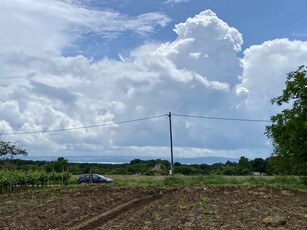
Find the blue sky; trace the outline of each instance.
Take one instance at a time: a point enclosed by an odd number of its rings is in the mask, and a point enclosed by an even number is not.
[[[168,112],[178,114],[222,118],[238,118],[267,120],[282,109],[270,104],[270,99],[281,94],[288,73],[307,63],[307,18],[305,1],[270,1],[230,0],[226,1],[172,0],[165,1],[117,0],[13,0],[0,3],[0,126],[2,130],[2,139],[21,143],[29,152],[29,157],[62,156],[69,158],[73,156],[89,156],[89,161],[101,160],[104,156],[126,156],[167,157],[169,153]],[[272,146],[264,134],[266,123],[202,119],[174,116],[173,121],[175,157],[196,157],[215,156],[237,158],[244,155],[250,158],[261,157],[266,158],[272,153]],[[125,124],[102,125],[152,116],[156,118]],[[95,128],[74,129],[74,127],[98,126]],[[51,132],[59,129],[72,129],[71,131]]]
[[[307,30],[305,24],[307,17],[305,11],[306,4],[303,0],[285,1],[272,0],[268,1],[262,0],[258,1],[248,0],[244,1],[240,0],[233,0],[225,1],[221,0],[201,1],[193,0],[186,2],[172,3],[166,4],[164,0],[152,1],[145,1],[141,0],[131,1],[104,1],[94,0],[88,2],[88,7],[99,9],[110,9],[131,16],[137,16],[141,14],[152,12],[162,12],[172,20],[164,27],[156,28],[154,32],[142,37],[131,32],[127,33],[116,39],[105,39],[96,34],[91,34],[82,38],[77,41],[78,47],[82,49],[77,52],[89,57],[93,57],[98,59],[106,56],[114,58],[118,58],[118,53],[126,53],[130,50],[147,41],[166,42],[175,39],[176,35],[173,30],[175,24],[185,21],[188,17],[192,17],[201,11],[206,9],[210,9],[216,13],[220,18],[230,25],[238,29],[243,35],[244,42],[242,46],[242,50],[251,46],[263,43],[265,41],[280,38],[284,38],[306,40],[307,36]],[[73,54],[74,50],[67,50],[66,55]]]

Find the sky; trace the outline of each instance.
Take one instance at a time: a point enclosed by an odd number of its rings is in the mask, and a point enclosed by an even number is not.
[[[28,150],[29,157],[63,156],[69,159],[79,156],[88,157],[88,162],[106,156],[132,156],[162,158],[169,157],[169,122],[168,113],[172,112],[174,159],[211,156],[235,158],[245,156],[251,159],[270,156],[272,149],[270,141],[264,134],[265,128],[271,122],[229,120],[208,118],[222,118],[260,120],[269,121],[270,117],[284,109],[270,103],[270,99],[281,95],[288,73],[307,63],[307,15],[305,11],[307,4],[305,0],[280,1],[255,0],[150,0],[12,0],[0,2],[0,126],[2,140],[16,142]]]

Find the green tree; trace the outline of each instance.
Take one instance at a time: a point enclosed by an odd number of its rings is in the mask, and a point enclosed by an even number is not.
[[[267,163],[264,159],[260,158],[256,158],[253,160],[251,160],[250,164],[251,162],[252,171],[256,172],[265,173],[266,171]]]
[[[306,76],[307,66],[301,66],[295,71],[289,73],[285,82],[286,86],[281,96],[271,99],[272,104],[276,104],[280,106],[288,103],[293,107],[285,109],[281,112],[271,117],[272,124],[266,127],[266,135],[272,140],[273,148],[273,156],[275,156],[272,166],[277,168],[279,172],[288,174],[307,175],[307,78]]]
[[[223,169],[223,174],[226,175],[235,175],[236,173],[236,165],[238,165],[234,162],[227,161],[224,166]]]
[[[57,157],[59,158],[55,161],[53,163],[54,170],[57,172],[61,172],[66,170],[67,169],[68,161],[68,160],[63,157]]]
[[[240,175],[247,175],[251,173],[251,164],[248,159],[249,158],[247,158],[243,156],[241,156],[238,163],[236,167],[237,174]]]
[[[28,154],[26,150],[20,147],[15,143],[12,142],[0,141],[0,157],[5,158],[9,157],[12,158],[17,155],[26,155]]]
[[[136,174],[140,173],[143,174],[147,171],[151,169],[149,168],[143,163],[132,163],[134,164],[130,164],[127,170],[128,172],[128,173],[132,174]]]
[[[70,164],[69,170],[71,173],[76,175],[80,173],[80,165],[78,164],[72,164],[71,166]]]

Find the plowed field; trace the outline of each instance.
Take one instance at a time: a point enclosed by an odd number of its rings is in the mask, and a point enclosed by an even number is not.
[[[136,187],[96,185],[79,186],[20,193],[10,195],[6,194],[0,195],[0,229],[113,229],[272,229],[307,229],[307,194],[299,191],[269,187],[247,186],[208,186],[186,187]]]

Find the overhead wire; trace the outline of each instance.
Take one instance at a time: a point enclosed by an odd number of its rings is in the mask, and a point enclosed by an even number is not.
[[[206,116],[190,115],[172,113],[172,116],[183,117],[194,118],[203,119],[220,120],[233,121],[250,122],[272,122],[269,120],[252,119],[236,118],[232,118],[220,117]]]
[[[160,115],[148,117],[141,118],[130,120],[121,121],[115,122],[111,122],[102,124],[87,126],[76,127],[59,129],[44,130],[36,131],[15,132],[9,133],[2,133],[1,135],[5,136],[6,135],[18,135],[29,134],[46,133],[57,132],[68,131],[85,129],[92,128],[102,127],[114,125],[123,124],[148,120],[154,119],[162,117],[167,116],[166,114],[164,115]]]
[[[169,116],[168,114],[162,114],[164,115],[159,115],[141,118],[129,120],[120,121],[116,122],[111,122],[102,124],[86,126],[74,127],[70,128],[54,129],[45,130],[33,131],[15,132],[9,133],[2,133],[0,134],[4,136],[11,135],[21,135],[30,134],[47,133],[56,132],[69,131],[85,129],[102,127],[116,125],[130,123],[137,122],[159,118]],[[172,116],[182,117],[193,118],[202,119],[221,120],[230,121],[251,122],[272,122],[269,120],[251,119],[237,118],[217,117],[209,116],[189,115],[183,114],[171,113]]]

